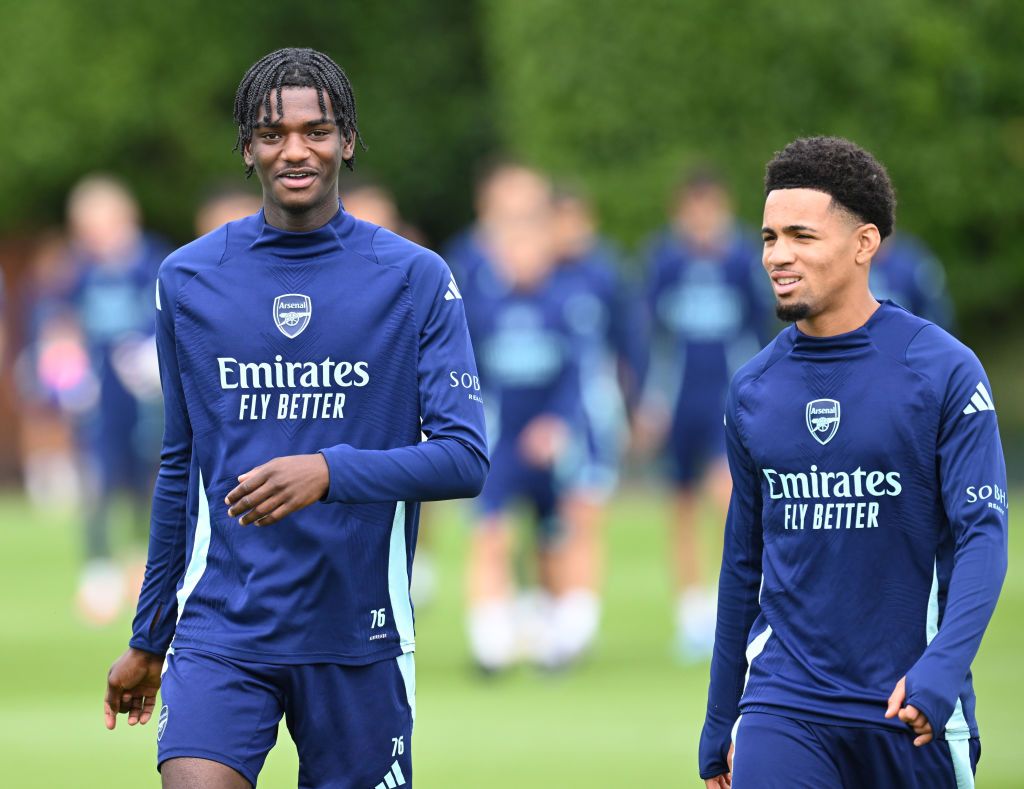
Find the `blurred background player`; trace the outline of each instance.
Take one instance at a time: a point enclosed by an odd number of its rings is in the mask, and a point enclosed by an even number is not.
[[[911,312],[949,331],[953,329],[953,306],[947,290],[945,273],[940,262],[921,240],[903,231],[897,231],[883,242],[871,266],[869,283],[872,294],[878,300],[890,299]]]
[[[593,208],[581,190],[567,183],[558,183],[554,201],[554,242],[559,262],[554,279],[565,290],[567,317],[578,339],[581,400],[584,432],[580,439],[584,456],[575,476],[569,480],[562,508],[567,530],[564,552],[564,593],[555,612],[559,659],[568,662],[585,655],[597,635],[601,610],[600,598],[604,572],[603,530],[607,502],[617,486],[620,460],[627,433],[627,414],[636,405],[640,371],[646,351],[643,313],[633,291],[619,274],[618,254],[611,243],[599,235]]]
[[[469,644],[475,661],[485,672],[505,669],[524,656],[551,668],[561,662],[554,624],[564,587],[559,499],[572,456],[571,440],[581,432],[577,339],[569,322],[567,306],[571,292],[554,278],[557,255],[554,238],[552,188],[546,177],[526,167],[507,165],[491,181],[486,216],[481,217],[473,236],[483,256],[463,279],[468,320],[480,367],[480,382],[454,377],[451,385],[473,390],[480,386],[488,417],[488,440],[491,451],[491,470],[478,501],[480,516],[471,538],[467,579]],[[538,597],[522,596],[516,600],[514,506],[526,504],[536,526],[537,577],[543,590]]]
[[[423,245],[426,241],[421,231],[403,218],[393,193],[381,183],[361,173],[358,177],[351,175],[341,187],[340,196],[347,212],[359,218],[385,228],[414,242]]]
[[[496,156],[484,160],[477,166],[474,187],[474,221],[447,241],[443,250],[443,256],[452,268],[455,279],[463,288],[473,292],[478,279],[485,290],[493,278],[487,240],[489,229],[500,222],[505,210],[505,199],[522,177],[537,177],[535,173],[517,161],[503,156]]]
[[[42,241],[32,257],[19,297],[23,305],[22,326],[23,345],[16,359],[14,371],[23,418],[19,425],[19,440],[25,491],[32,504],[42,508],[79,505],[82,495],[81,471],[76,453],[72,425],[77,416],[94,408],[98,397],[98,384],[92,371],[79,324],[69,300],[75,277],[63,232],[51,231]]]
[[[127,582],[111,554],[111,506],[118,491],[128,492],[132,505],[133,536],[140,544],[144,536],[148,499],[158,459],[162,427],[160,393],[154,335],[153,309],[156,272],[168,249],[141,229],[138,204],[125,186],[110,176],[90,175],[78,183],[71,192],[67,202],[70,264],[77,276],[70,293],[70,302],[98,389],[95,405],[81,414],[75,430],[85,466],[86,507],[85,540],[86,559],[76,599],[81,613],[88,621],[98,624],[110,622],[120,610],[126,593],[134,599],[141,581],[141,566],[131,568]]]
[[[262,201],[259,195],[231,183],[215,186],[209,190],[199,205],[195,217],[195,230],[197,238],[203,236],[230,222],[255,214],[262,209]]]
[[[707,565],[709,550],[699,536],[701,494],[707,494],[715,510],[714,523],[720,523],[728,506],[732,483],[726,461],[722,419],[727,386],[734,371],[758,351],[763,344],[770,314],[763,283],[757,278],[759,251],[755,238],[738,226],[724,181],[713,170],[702,168],[691,173],[682,183],[671,206],[670,225],[649,245],[647,299],[652,327],[651,361],[645,386],[643,413],[637,425],[638,444],[648,449],[664,441],[674,492],[671,556],[677,584],[676,647],[678,656],[687,662],[709,656],[714,637],[715,607]]]

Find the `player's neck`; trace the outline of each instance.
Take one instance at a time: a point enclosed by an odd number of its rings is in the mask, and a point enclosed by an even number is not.
[[[796,322],[797,327],[803,334],[816,337],[828,337],[843,334],[857,330],[865,324],[880,306],[867,289],[855,299],[847,299],[835,308],[826,310],[819,314]]]
[[[298,233],[316,230],[328,224],[340,208],[336,195],[333,200],[326,200],[316,205],[302,211],[290,212],[280,206],[269,202],[264,202],[264,215],[266,223],[280,230]]]

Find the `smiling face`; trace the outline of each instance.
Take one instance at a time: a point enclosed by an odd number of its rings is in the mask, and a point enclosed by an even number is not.
[[[270,102],[273,112],[269,123],[258,123],[243,151],[245,163],[253,167],[261,182],[266,219],[272,225],[290,231],[312,230],[327,223],[338,209],[338,176],[341,164],[353,156],[355,139],[344,140],[334,120],[330,98],[324,95],[326,113],[320,110],[317,89],[304,87],[285,87],[281,89],[282,114],[277,114],[277,91],[272,93]]]
[[[868,289],[869,264],[881,240],[875,224],[864,223],[835,202],[829,194],[811,189],[774,189],[766,198],[762,234],[764,243],[763,264],[771,280],[777,302],[776,311],[782,321],[796,321],[803,332],[816,335],[840,333],[858,328],[877,306]]]

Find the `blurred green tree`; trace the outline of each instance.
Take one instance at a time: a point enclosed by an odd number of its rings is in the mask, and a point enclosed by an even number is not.
[[[246,67],[273,47],[300,44],[327,50],[351,73],[369,149],[358,162],[396,190],[402,209],[438,241],[469,218],[473,163],[497,144],[557,173],[580,179],[592,189],[610,233],[633,244],[662,223],[669,189],[685,167],[702,161],[717,164],[731,179],[743,216],[755,223],[760,216],[762,167],[771,154],[796,135],[822,133],[848,135],[873,151],[890,167],[900,196],[899,226],[922,235],[943,257],[964,324],[997,328],[1016,319],[1016,303],[1024,291],[1024,237],[1017,232],[1024,210],[1019,183],[1024,170],[1024,74],[1017,51],[1024,34],[1024,6],[1007,0],[865,0],[856,7],[802,0],[781,4],[758,0],[653,0],[625,7],[610,0],[502,0],[370,3],[359,6],[286,6],[254,0],[243,7],[186,0],[144,5],[126,0],[38,0],[30,4],[1,0],[7,57],[0,73],[0,102],[12,114],[15,133],[0,174],[0,233],[59,222],[66,190],[78,176],[97,168],[118,173],[139,191],[150,224],[180,240],[189,237],[194,203],[208,183],[240,176],[230,112],[234,88]]]
[[[655,0],[625,6],[615,1],[483,0],[483,30],[499,134],[507,149],[556,173],[578,175],[591,188],[610,232],[627,241],[637,241],[662,222],[670,189],[685,168],[701,161],[719,166],[731,180],[743,217],[754,223],[761,218],[763,165],[773,153],[798,135],[835,134],[850,137],[875,153],[890,169],[899,194],[898,226],[922,236],[944,259],[960,315],[972,330],[994,328],[993,318],[1011,319],[1024,292],[1024,201],[1020,184],[1024,175],[1024,70],[1020,66],[1019,46],[1024,37],[1024,5],[1006,0],[865,0],[855,6],[806,0],[777,3],[763,1]]]
[[[370,150],[359,155],[359,164],[397,191],[402,208],[436,236],[456,227],[455,216],[469,215],[469,190],[452,190],[451,183],[469,184],[473,162],[492,140],[474,5],[397,0],[387,3],[306,5],[257,2],[240,5],[184,0],[140,4],[132,0],[4,2],[5,64],[0,73],[0,103],[12,116],[16,132],[0,170],[0,232],[37,227],[61,220],[66,189],[81,175],[98,168],[124,177],[140,194],[149,224],[179,239],[189,238],[196,199],[210,183],[242,176],[241,160],[231,150],[235,137],[231,114],[234,91],[245,69],[263,54],[280,46],[310,46],[329,52],[348,72],[355,87],[361,126]]]

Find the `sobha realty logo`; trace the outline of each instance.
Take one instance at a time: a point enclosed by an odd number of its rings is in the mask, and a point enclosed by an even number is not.
[[[805,412],[807,427],[811,434],[820,444],[825,445],[834,437],[838,429],[840,421],[840,404],[837,400],[824,398],[813,400],[807,403]]]
[[[310,321],[312,308],[311,298],[306,295],[293,293],[280,295],[274,299],[273,314],[275,325],[287,338],[292,339],[299,335],[308,325]]]
[[[167,705],[164,705],[161,710],[159,715],[157,731],[157,742],[161,741],[167,725],[169,716],[169,709]]]

